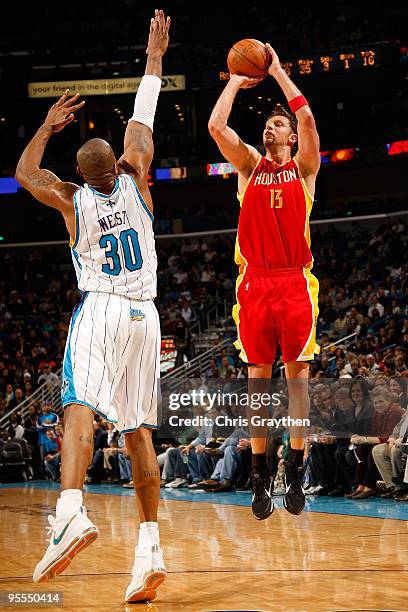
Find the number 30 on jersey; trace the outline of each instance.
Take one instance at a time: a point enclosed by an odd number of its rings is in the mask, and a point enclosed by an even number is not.
[[[126,269],[131,272],[141,269],[143,262],[138,237],[138,233],[132,228],[121,231],[119,238],[111,234],[103,235],[99,242],[100,247],[105,249],[107,263],[102,265],[102,272],[112,276],[118,276],[122,270],[121,259],[123,258]],[[120,256],[119,247],[122,252],[123,257]]]

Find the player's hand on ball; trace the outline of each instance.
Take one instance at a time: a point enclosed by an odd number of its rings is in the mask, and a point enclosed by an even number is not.
[[[59,132],[70,123],[74,120],[74,113],[78,110],[83,107],[86,101],[82,101],[76,104],[80,94],[78,93],[68,99],[69,92],[68,88],[61,97],[50,109],[44,122],[44,126],[51,127],[53,132]]]
[[[146,52],[148,54],[158,54],[162,56],[166,52],[169,42],[169,30],[171,21],[170,17],[165,18],[163,10],[155,10],[155,16],[151,20],[148,42]]]
[[[274,49],[273,49],[269,43],[265,43],[265,46],[271,57],[271,63],[268,69],[268,73],[273,76],[274,74],[282,68],[277,54]]]
[[[244,75],[232,74],[230,76],[230,80],[236,83],[240,88],[245,89],[254,87],[260,83],[263,79],[263,77],[249,77]]]

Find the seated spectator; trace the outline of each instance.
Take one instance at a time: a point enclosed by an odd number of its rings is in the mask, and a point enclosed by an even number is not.
[[[20,439],[24,437],[24,428],[21,424],[21,417],[16,412],[12,412],[10,418],[9,435],[11,439],[15,438]]]
[[[407,406],[407,379],[397,376],[391,378],[389,386],[391,392],[394,396],[403,409]]]
[[[197,438],[198,434],[195,427],[191,426],[186,428],[183,427],[181,432],[174,441],[174,443],[162,445],[165,449],[165,452],[157,457],[159,464],[161,463],[160,458],[161,456],[163,467],[161,477],[161,486],[166,486],[166,488],[179,488],[188,484],[189,471],[188,470],[188,456],[180,451],[190,444],[193,440]],[[193,407],[192,416],[199,416],[202,412],[201,407]],[[180,417],[191,416],[180,412]]]
[[[204,452],[208,444],[215,439],[216,427],[215,422],[212,424],[205,425],[200,431],[197,437],[188,444],[184,446],[180,446],[180,454],[187,457],[188,470],[192,478],[192,482],[188,488],[198,489],[198,483],[208,479],[214,469],[215,463],[210,456]],[[205,413],[209,420],[215,419],[218,413],[214,408]]]
[[[13,387],[10,383],[6,385],[5,394],[4,392],[5,407],[8,408],[12,400],[14,400],[14,391]],[[3,376],[6,369],[4,367],[3,372]]]
[[[376,295],[372,295],[369,299],[370,307],[369,305],[368,311],[367,313],[369,318],[372,319],[378,318],[379,319],[383,317],[384,313],[384,307],[378,300]]]
[[[5,430],[0,431],[0,446],[10,441],[10,438],[9,433],[7,429],[3,429]]]
[[[55,432],[52,428],[48,428],[45,434],[46,438],[43,446],[44,448],[44,462],[45,474],[48,474],[51,480],[56,481],[59,479],[60,454]]]
[[[206,378],[219,378],[219,371],[216,365],[216,360],[212,357],[209,362],[209,367],[205,370],[204,374]]]
[[[349,390],[344,387],[338,387],[334,393],[334,399],[335,405],[333,426],[329,433],[329,437],[326,442],[330,442],[331,435],[335,436],[334,463],[333,472],[334,488],[328,490],[327,495],[331,497],[342,496],[351,492],[354,480],[354,466],[355,458],[352,451],[349,448],[350,439],[349,437],[355,426],[354,415],[354,404],[349,394]]]
[[[40,469],[41,460],[38,441],[39,435],[37,428],[37,414],[35,404],[31,404],[28,409],[28,414],[24,421],[24,436],[29,445],[32,458],[32,463],[34,478],[39,478],[41,474]]]
[[[371,397],[373,402],[374,410],[371,427],[371,430],[367,436],[355,435],[351,436],[351,443],[357,445],[360,462],[357,467],[356,476],[357,487],[354,492],[347,496],[353,499],[365,499],[376,494],[376,482],[381,477],[373,457],[373,450],[375,445],[385,443],[388,439],[396,425],[400,420],[403,412],[400,406],[388,390],[382,387],[378,387],[372,390]]]
[[[50,363],[45,363],[42,368],[42,372],[38,378],[37,383],[39,387],[42,384],[46,384],[50,389],[55,388],[60,386],[61,384],[59,377],[51,371],[51,367]]]
[[[187,325],[191,325],[196,319],[196,316],[193,308],[192,307],[190,300],[186,299],[182,301],[181,306],[181,315],[183,319]]]
[[[233,490],[233,485],[241,466],[241,460],[242,454],[246,451],[250,452],[251,444],[248,432],[241,429],[237,429],[229,436],[221,446],[215,449],[209,449],[204,452],[216,458],[220,457],[217,462],[213,472],[208,480],[198,484],[198,488],[202,488],[208,492],[225,492]]]
[[[336,438],[330,433],[335,429],[334,410],[335,406],[330,385],[328,384],[319,385],[318,394],[322,403],[319,409],[319,413],[314,415],[312,423],[315,423],[315,432],[307,437],[307,441],[309,445],[308,450],[307,470],[309,474],[308,481],[309,487],[313,487],[313,494],[326,495],[335,488],[335,464]]]
[[[187,362],[192,358],[191,351],[191,333],[187,324],[181,315],[175,320],[174,337],[175,347],[177,351],[176,359],[175,363],[175,367],[181,366],[184,362],[185,357]]]
[[[45,456],[45,451],[44,446],[46,442],[47,438],[46,433],[47,429],[54,429],[55,425],[59,423],[59,419],[58,415],[51,411],[51,404],[45,401],[42,406],[42,414],[39,415],[37,419],[37,430],[39,433],[39,438],[38,440],[40,451],[41,460],[43,461]]]
[[[7,405],[7,408],[10,410],[18,406],[24,401],[24,394],[22,389],[20,388],[15,388],[12,396]]]
[[[221,365],[219,371],[219,377],[223,379],[228,378],[230,378],[231,373],[232,374],[236,374],[235,366],[231,366],[227,355],[222,357]]]
[[[103,465],[104,465],[105,472],[108,476],[104,482],[112,483],[116,483],[120,481],[119,458],[121,454],[126,453],[125,435],[116,431],[115,432],[107,448],[106,446],[103,451],[104,459]]]
[[[406,410],[399,421],[395,426],[387,442],[384,442],[375,446],[372,451],[373,459],[377,467],[386,486],[386,490],[381,497],[398,499],[400,497],[405,497],[408,491],[408,482],[402,478],[403,468],[403,461],[402,444],[406,441],[408,434],[408,410]]]
[[[88,484],[100,484],[104,476],[104,452],[107,445],[108,435],[106,429],[106,421],[102,420],[98,415],[95,415],[93,423],[94,432],[93,443],[93,457],[87,471],[87,476],[85,482]]]
[[[132,468],[130,456],[125,446],[123,452],[118,454],[119,467],[120,473],[120,481],[123,487],[128,488],[133,488],[134,485],[132,477]]]
[[[379,367],[377,363],[374,355],[370,353],[366,357],[367,366],[369,373],[369,375],[373,375],[379,371]]]

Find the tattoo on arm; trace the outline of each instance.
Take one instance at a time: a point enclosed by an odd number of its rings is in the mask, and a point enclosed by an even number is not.
[[[48,187],[57,183],[60,182],[57,176],[48,170],[42,169],[38,169],[28,174],[28,178],[33,185],[37,187]]]
[[[63,182],[62,181],[59,187],[59,191],[63,197],[67,197],[67,198],[71,197],[76,190],[77,186],[71,183]]]
[[[88,444],[91,444],[92,442],[91,438],[88,436],[81,435],[79,439],[82,442],[84,442]]]
[[[131,144],[131,149],[136,152],[143,153],[147,152],[149,148],[149,142],[145,133],[141,132],[137,129],[131,127],[129,137]]]

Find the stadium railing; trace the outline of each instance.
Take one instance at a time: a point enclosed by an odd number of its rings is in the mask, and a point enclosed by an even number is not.
[[[215,346],[200,354],[188,362],[180,366],[162,377],[161,378],[161,384],[173,388],[182,383],[185,378],[196,378],[202,376],[203,372],[210,366],[210,360],[219,355],[220,351],[232,345],[232,338],[226,338],[221,342],[216,344]]]
[[[184,377],[200,376],[205,369],[209,367],[210,359],[217,355],[221,349],[230,346],[232,342],[232,338],[227,338],[220,343],[198,355],[188,362],[162,377],[162,381],[168,384],[175,385]],[[60,387],[51,388],[45,383],[28,398],[4,415],[0,420],[0,429],[9,423],[9,417],[14,412],[21,412],[23,417],[27,415],[29,405],[36,401],[50,401],[54,411],[61,412]],[[408,210],[402,210],[397,212],[343,217],[327,219],[319,219],[311,220],[311,225],[351,224],[357,221],[364,221],[377,222],[384,219],[396,217],[404,217],[408,215]],[[236,228],[195,232],[188,233],[156,235],[156,239],[173,240],[177,238],[191,238],[205,236],[225,235],[236,234]],[[6,243],[0,244],[0,248],[16,248],[50,246],[68,246],[68,241],[49,241],[37,243]],[[331,343],[330,347],[340,345],[357,334],[352,333]],[[211,324],[213,314],[209,315],[212,310],[217,318],[217,306],[214,306],[206,315],[207,326]],[[226,319],[229,315],[227,302],[228,296],[225,296],[223,311]],[[191,331],[198,330],[198,334],[203,331],[197,321]],[[283,376],[284,366],[278,368]],[[56,374],[61,375],[61,368]],[[232,298],[235,290],[231,290]],[[328,360],[335,359],[332,355]]]
[[[0,430],[5,426],[9,424],[9,418],[12,413],[17,412],[24,418],[28,415],[28,407],[34,403],[39,402],[42,404],[49,402],[52,407],[52,411],[59,413],[61,410],[61,385],[51,385],[45,381],[37,390],[22,402],[5,414],[0,420]],[[62,367],[56,373],[61,380]]]

